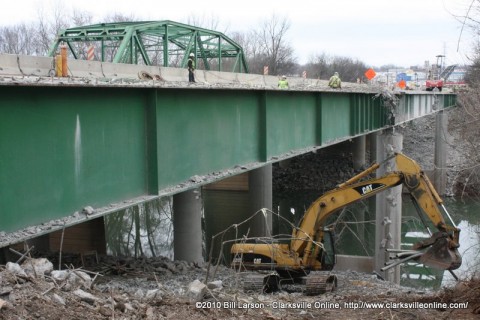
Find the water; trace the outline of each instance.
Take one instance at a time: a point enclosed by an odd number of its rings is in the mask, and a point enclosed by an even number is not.
[[[152,257],[162,256],[173,259],[173,242],[172,201],[171,196],[160,199],[134,206],[106,216],[105,221],[107,244],[107,253],[116,256]]]
[[[461,230],[460,237],[460,243],[461,247],[459,249],[463,259],[462,266],[454,272],[462,278],[472,278],[475,274],[478,278],[480,274],[480,199],[470,199],[465,200],[457,199],[450,199],[446,201],[446,205],[454,221]],[[442,282],[442,286],[451,284],[453,281],[453,277],[446,271]]]

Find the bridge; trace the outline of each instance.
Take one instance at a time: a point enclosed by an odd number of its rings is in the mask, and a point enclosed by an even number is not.
[[[277,77],[269,76],[197,70],[197,84],[188,84],[185,69],[130,65],[78,60],[69,62],[69,78],[50,77],[53,58],[9,55],[0,56],[0,212],[0,247],[4,247],[85,222],[140,203],[171,195],[178,198],[198,188],[242,173],[260,171],[274,163],[352,139],[360,140],[369,134],[382,131],[423,116],[439,112],[455,104],[455,94],[412,91],[386,91],[364,84],[345,84],[341,90],[329,89],[325,81],[299,78],[289,78],[290,90],[277,89]],[[187,218],[174,220],[179,229],[189,228]]]

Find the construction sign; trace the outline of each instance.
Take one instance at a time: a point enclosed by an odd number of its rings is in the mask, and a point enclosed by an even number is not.
[[[402,79],[403,80],[400,80],[397,84],[397,86],[401,88],[401,89],[405,89],[406,87],[406,81]]]
[[[87,60],[92,61],[90,60],[94,60],[94,46],[92,45],[90,45],[87,50]]]
[[[373,79],[376,75],[376,72],[371,68],[369,69],[364,73],[365,77],[369,80]]]

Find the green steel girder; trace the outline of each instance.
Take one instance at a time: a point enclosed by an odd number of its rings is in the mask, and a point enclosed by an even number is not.
[[[206,70],[211,70],[212,63],[216,61],[216,70],[221,71],[227,71],[243,73],[248,73],[248,68],[242,48],[231,39],[219,32],[166,20],[164,21],[152,21],[105,23],[66,29],[59,33],[49,52],[49,56],[56,55],[60,43],[66,43],[75,59],[85,58],[86,54],[85,50],[88,45],[94,45],[98,60],[119,63],[126,63],[152,65],[153,63],[167,67],[175,66],[185,68],[188,60],[188,55],[193,52],[196,59],[201,59]],[[232,62],[232,69],[222,70],[229,58]],[[180,65],[176,65],[178,57],[182,57]]]
[[[70,215],[88,205],[96,208],[137,197],[164,194],[188,181],[193,176],[222,172],[240,165],[260,165],[277,161],[278,159],[322,147],[397,124],[404,121],[448,107],[455,103],[455,95],[437,95],[436,110],[432,107],[434,99],[432,94],[420,94],[404,95],[394,123],[388,116],[389,111],[381,99],[375,99],[372,93],[323,92],[264,90],[249,90],[162,88],[12,86],[2,85],[0,89],[0,193],[0,231],[11,231]]]

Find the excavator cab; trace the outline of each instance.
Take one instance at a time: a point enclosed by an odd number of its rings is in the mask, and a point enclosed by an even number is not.
[[[321,264],[321,270],[328,271],[332,270],[336,264],[335,245],[335,234],[333,229],[324,228],[324,235],[322,243],[324,248],[318,253],[317,259]]]

